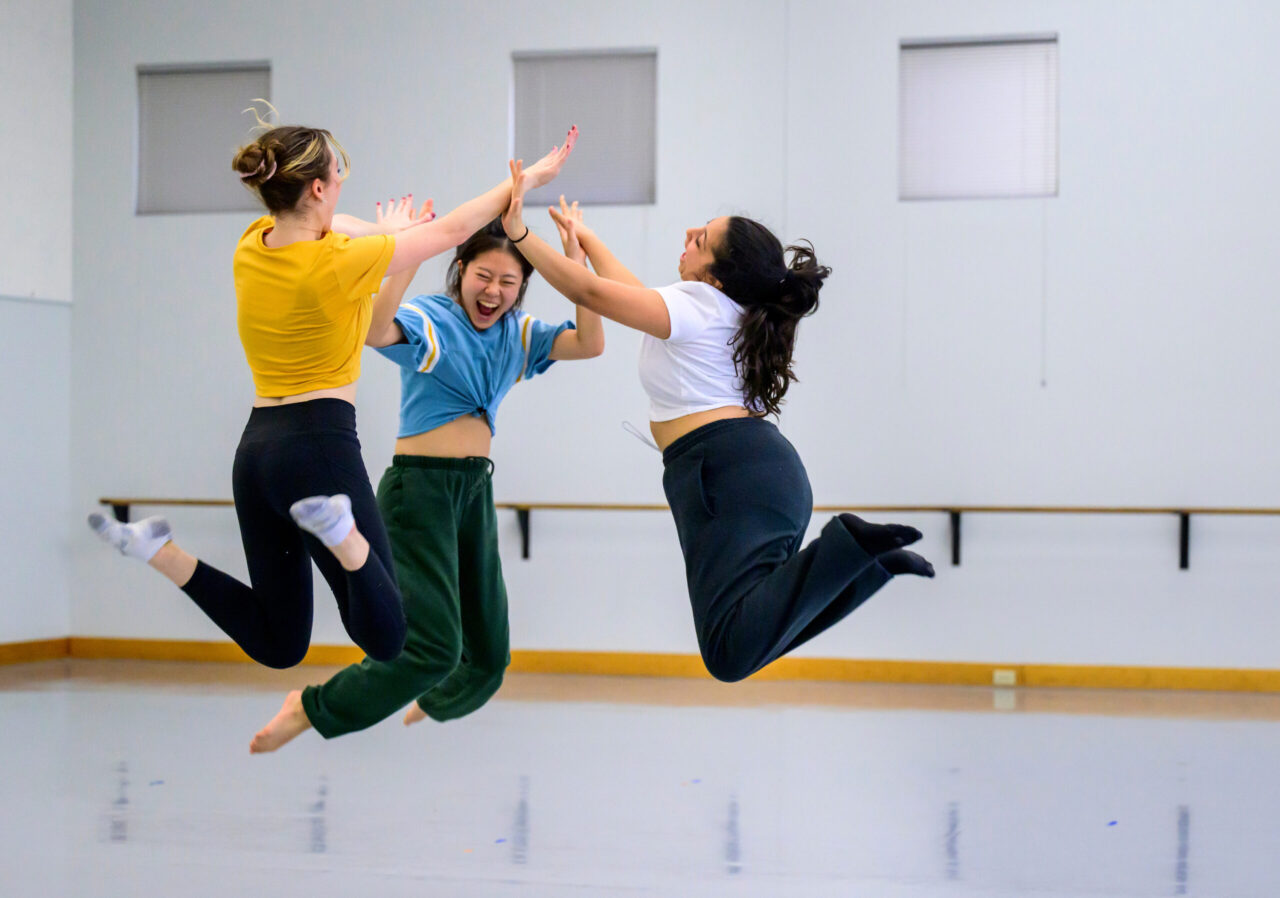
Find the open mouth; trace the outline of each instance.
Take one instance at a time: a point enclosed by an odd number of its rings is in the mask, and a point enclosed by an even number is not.
[[[491,304],[481,300],[477,300],[476,303],[477,316],[482,320],[491,320],[496,314],[500,308],[500,303]]]

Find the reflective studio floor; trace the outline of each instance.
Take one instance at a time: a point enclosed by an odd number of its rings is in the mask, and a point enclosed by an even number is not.
[[[0,752],[5,812],[0,820],[0,894],[43,896],[582,896],[607,895],[740,896],[1267,896],[1280,896],[1280,696],[983,689],[768,682],[728,686],[712,682],[514,675],[491,705],[464,721],[404,728],[397,719],[328,743],[309,732],[273,756],[249,756],[248,739],[276,710],[284,690],[328,675],[322,667],[279,672],[238,665],[68,661],[0,667]]]

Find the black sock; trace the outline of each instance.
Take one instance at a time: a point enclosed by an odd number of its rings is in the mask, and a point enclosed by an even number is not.
[[[892,575],[911,574],[931,578],[935,576],[934,568],[926,559],[916,553],[902,549],[895,549],[879,555],[876,560]]]
[[[906,525],[894,524],[877,524],[866,521],[850,513],[839,514],[841,520],[858,544],[869,554],[878,556],[883,553],[909,545],[919,540],[922,535],[918,529]]]

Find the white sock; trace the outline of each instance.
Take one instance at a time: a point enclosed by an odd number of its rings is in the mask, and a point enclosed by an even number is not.
[[[170,524],[165,518],[158,516],[150,517],[134,523],[126,524],[111,519],[100,513],[92,513],[88,519],[89,526],[106,542],[114,546],[124,555],[148,562],[164,544],[172,540]]]
[[[316,496],[297,501],[290,508],[290,513],[299,527],[313,534],[327,547],[332,547],[342,542],[355,526],[349,497],[343,493],[330,496]]]

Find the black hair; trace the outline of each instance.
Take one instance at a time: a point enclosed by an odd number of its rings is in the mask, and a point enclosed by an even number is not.
[[[743,382],[746,408],[761,414],[777,414],[790,383],[797,379],[791,366],[798,320],[817,311],[819,291],[831,268],[818,264],[812,245],[806,241],[785,248],[766,226],[745,217],[729,217],[724,237],[711,250],[714,260],[707,271],[720,284],[723,292],[745,309],[744,319],[734,341],[734,363]]]
[[[534,268],[516,248],[506,235],[501,223],[501,219],[496,219],[476,232],[457,248],[446,278],[446,293],[457,302],[462,298],[460,292],[462,271],[475,257],[492,250],[499,250],[505,252],[519,262],[523,277],[517,297],[510,311],[520,310]]]

